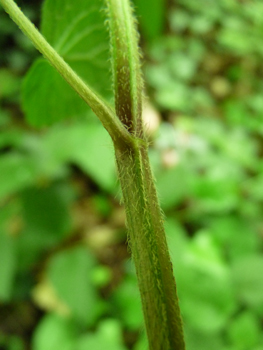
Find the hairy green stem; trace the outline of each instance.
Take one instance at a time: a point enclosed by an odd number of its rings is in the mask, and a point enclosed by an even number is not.
[[[141,76],[140,65],[140,61],[138,53],[138,33],[134,24],[135,21],[129,1],[117,0],[106,0],[108,9],[110,33],[111,33],[111,43],[113,80],[115,92],[115,102],[116,114],[129,131],[129,132],[143,139],[142,110],[142,100],[143,80]]]
[[[129,0],[106,0],[108,7],[109,23],[111,39],[112,63],[114,80],[116,113],[123,124],[127,126],[130,133],[135,136],[135,142],[131,147],[127,145],[126,149],[115,150],[119,176],[126,210],[129,239],[132,255],[135,265],[141,297],[148,340],[150,350],[185,350],[182,324],[175,282],[164,230],[163,220],[149,163],[147,148],[142,123],[142,103],[143,87],[140,66],[140,59],[138,51],[138,36]]]
[[[109,133],[115,143],[120,147],[122,147],[124,143],[129,144],[133,142],[131,137],[126,129],[119,120],[115,117],[115,113],[109,105],[89,87],[83,81],[71,68],[63,59],[45,39],[30,20],[26,17],[13,0],[0,0],[0,3],[13,20],[30,40],[32,41],[35,46],[68,83],[91,108],[101,121],[105,128]]]
[[[137,140],[136,145],[125,150],[116,150],[116,155],[117,163],[127,217],[127,222],[129,237],[129,241],[136,270],[142,303],[149,346],[149,350],[184,350],[185,348],[182,323],[177,295],[176,286],[166,240],[163,223],[163,219],[157,197],[154,183],[149,163],[146,143],[141,140]]]

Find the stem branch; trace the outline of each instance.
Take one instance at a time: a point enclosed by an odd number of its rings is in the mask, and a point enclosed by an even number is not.
[[[116,146],[121,147],[125,144],[130,144],[133,142],[131,136],[122,124],[118,118],[116,118],[115,113],[110,106],[87,85],[71,68],[63,59],[46,40],[30,20],[26,17],[13,0],[0,0],[0,3],[13,20],[27,37],[32,41],[34,45],[69,84],[90,107],[100,120],[112,138]]]

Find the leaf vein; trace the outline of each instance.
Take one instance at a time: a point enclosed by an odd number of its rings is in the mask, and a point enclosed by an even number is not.
[[[101,30],[101,25],[95,25],[88,28],[88,29],[82,32],[77,34],[76,36],[71,39],[63,49],[61,53],[64,56],[82,40],[87,37],[93,33],[97,30]]]
[[[59,52],[65,44],[70,36],[74,31],[81,21],[87,18],[91,15],[96,11],[96,10],[95,6],[88,11],[86,11],[82,13],[74,19],[71,24],[67,26],[67,28],[61,36],[55,46],[56,50]]]

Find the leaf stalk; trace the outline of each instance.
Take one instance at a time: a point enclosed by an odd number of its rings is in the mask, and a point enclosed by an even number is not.
[[[49,62],[79,95],[91,108],[100,120],[105,128],[109,133],[116,145],[121,148],[125,145],[133,143],[133,139],[121,122],[115,117],[115,113],[111,107],[78,76],[56,51],[46,40],[34,25],[23,13],[13,0],[0,0],[0,3],[8,14],[21,30],[32,42],[37,49]]]

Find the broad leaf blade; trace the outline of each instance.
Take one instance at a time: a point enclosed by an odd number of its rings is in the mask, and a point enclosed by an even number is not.
[[[114,192],[116,188],[116,173],[114,159],[112,150],[110,137],[106,131],[100,123],[88,123],[86,120],[72,125],[56,127],[46,134],[46,137],[44,141],[44,147],[47,151],[54,164],[72,163],[78,166],[87,174],[103,189],[110,192]]]
[[[32,125],[37,126],[49,125],[59,120],[79,114],[84,112],[87,107],[85,103],[80,98],[47,61],[40,58],[33,64],[26,77],[24,82],[23,103],[26,114],[27,121]]]
[[[105,18],[102,9],[103,1],[83,0],[77,0],[73,2],[70,0],[47,0],[44,4],[41,27],[42,32],[48,41],[77,73],[77,74],[93,88],[105,97],[109,96],[109,92],[111,84],[109,70],[108,36],[107,31],[104,25]],[[31,125],[38,126],[48,125],[60,120],[85,112],[87,108],[85,104],[50,65],[42,60],[38,60],[30,69],[25,80],[23,92],[23,104],[27,119]]]
[[[46,0],[44,6],[41,27],[42,33],[48,41],[77,73],[93,87],[103,94],[107,94],[109,90],[110,85],[105,83],[109,82],[109,60],[108,34],[104,24],[105,20],[104,14],[102,10],[104,1],[100,0],[78,0],[74,1],[68,0]],[[104,80],[108,78],[108,81]]]
[[[102,306],[99,301],[96,291],[92,283],[91,274],[94,264],[93,258],[84,247],[75,247],[56,254],[49,263],[47,275],[51,282],[55,290],[57,295],[70,309],[74,318],[87,325],[93,324],[100,312]]]

